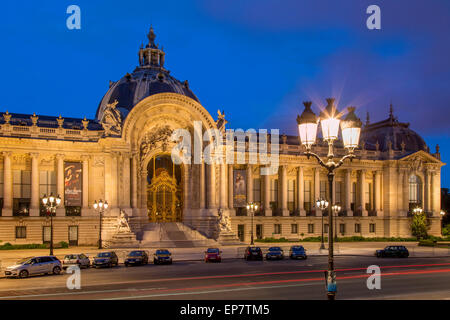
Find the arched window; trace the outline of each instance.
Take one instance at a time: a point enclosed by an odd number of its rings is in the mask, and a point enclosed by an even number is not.
[[[409,205],[410,209],[416,206],[420,206],[422,203],[422,185],[421,181],[419,177],[415,175],[411,175],[409,179]]]

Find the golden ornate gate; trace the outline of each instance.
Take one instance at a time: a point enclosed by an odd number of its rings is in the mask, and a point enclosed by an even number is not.
[[[152,180],[150,185],[148,185],[147,194],[147,204],[149,220],[153,222],[180,222],[182,219],[181,215],[182,213],[182,205],[180,199],[181,191],[174,176],[170,176],[168,172],[165,168],[160,168],[155,172],[155,176]]]

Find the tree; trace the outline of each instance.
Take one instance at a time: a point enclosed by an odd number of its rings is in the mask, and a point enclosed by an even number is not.
[[[412,235],[416,237],[420,240],[421,239],[427,238],[428,234],[427,232],[429,227],[429,223],[426,214],[422,212],[423,213],[414,214],[412,221],[411,226]]]

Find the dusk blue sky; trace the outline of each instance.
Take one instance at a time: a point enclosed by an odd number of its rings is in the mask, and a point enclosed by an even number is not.
[[[450,1],[376,0],[285,0],[111,1],[38,1],[4,2],[0,11],[0,111],[94,118],[98,104],[108,89],[109,80],[118,80],[137,66],[139,45],[147,40],[146,35],[152,23],[157,35],[156,42],[163,46],[166,53],[166,66],[177,79],[189,81],[191,88],[214,118],[218,109],[224,109],[231,128],[279,128],[283,133],[296,134],[296,116],[303,111],[302,101],[312,100],[317,111],[318,104],[324,104],[327,97],[336,96],[341,108],[351,105],[358,107],[358,114],[364,121],[368,110],[372,122],[387,118],[391,100],[398,120],[411,123],[411,128],[423,136],[433,153],[437,142],[441,147],[442,160],[447,163],[450,156],[449,104],[450,100]],[[366,8],[373,3],[381,7],[382,29],[371,31],[366,28]],[[82,30],[66,29],[66,8],[72,4],[81,6]],[[442,185],[450,188],[450,170],[445,166],[442,171]]]

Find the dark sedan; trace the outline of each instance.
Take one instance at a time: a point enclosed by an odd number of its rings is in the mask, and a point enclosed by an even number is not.
[[[94,257],[94,262],[93,260],[92,266],[96,268],[103,267],[107,267],[118,266],[118,257],[115,252],[111,251],[109,252],[102,252],[98,253],[96,257]]]
[[[380,258],[383,257],[392,257],[405,258],[409,256],[409,252],[405,246],[387,246],[385,249],[381,250],[376,250],[375,255]]]
[[[284,257],[283,250],[279,247],[271,247],[268,250],[267,254],[266,252],[266,260],[280,260],[284,259]]]
[[[154,254],[154,264],[172,264],[172,254],[166,249],[158,249]]]
[[[263,253],[260,247],[247,247],[244,255],[244,259],[248,261],[251,260],[263,260]]]
[[[141,265],[148,264],[148,262],[149,258],[147,252],[143,250],[134,250],[136,251],[131,251],[127,256],[124,262],[125,266],[127,267],[131,265]]]
[[[307,259],[306,248],[305,250],[303,246],[292,246],[290,249],[289,257],[292,259]]]

